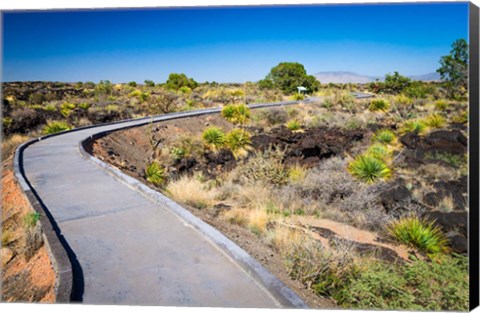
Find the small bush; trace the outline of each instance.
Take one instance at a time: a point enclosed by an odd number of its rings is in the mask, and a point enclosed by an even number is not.
[[[24,223],[27,228],[31,228],[35,227],[40,219],[40,214],[37,212],[28,212],[24,217]]]
[[[368,148],[366,153],[371,156],[380,160],[381,160],[385,161],[389,156],[390,158],[390,152],[386,146],[380,143],[376,143],[374,144]]]
[[[151,80],[145,80],[144,83],[147,87],[154,87],[155,85],[155,83]]]
[[[61,114],[65,117],[68,117],[71,113],[76,107],[76,105],[72,103],[65,102],[60,106],[60,110]]]
[[[282,163],[281,157],[277,151],[266,151],[263,153],[257,152],[255,156],[248,159],[248,161],[237,168],[237,177],[245,184],[253,185],[258,183],[278,185],[285,185],[288,181],[288,173],[287,171]]]
[[[251,115],[251,113],[250,109],[247,105],[243,104],[239,104],[237,105],[229,104],[231,105],[227,105],[222,109],[221,113],[224,118],[228,121],[234,124],[244,125],[249,119]]]
[[[225,136],[225,144],[232,152],[236,157],[246,155],[249,147],[251,143],[251,139],[250,135],[247,131],[239,129],[234,129]]]
[[[273,108],[275,109],[272,109],[266,110],[262,112],[262,116],[270,126],[286,123],[289,117],[287,112],[283,109]]]
[[[134,81],[132,81],[128,83],[128,86],[135,87],[137,86],[137,83]]]
[[[412,105],[413,103],[413,99],[405,95],[401,94],[396,96],[395,97],[395,103],[403,105]]]
[[[405,122],[404,122],[400,128],[400,133],[404,134],[406,133],[413,132],[417,134],[421,134],[427,129],[427,125],[421,120],[409,120]]]
[[[443,111],[447,109],[448,107],[448,102],[444,100],[437,100],[435,103],[435,108],[438,110]]]
[[[442,128],[446,123],[445,119],[440,115],[438,114],[434,114],[427,116],[424,120],[425,124],[429,127],[434,128]]]
[[[456,123],[460,123],[464,124],[468,123],[469,118],[468,113],[467,111],[461,111],[461,112],[457,114],[452,117],[452,122]]]
[[[299,165],[297,165],[290,167],[288,170],[288,177],[290,181],[294,183],[303,181],[305,179],[307,172],[305,168]]]
[[[221,129],[212,126],[208,128],[203,132],[202,136],[203,140],[207,146],[214,150],[217,150],[223,147],[225,143],[225,135]]]
[[[435,226],[433,221],[430,222],[425,220],[420,219],[417,217],[405,217],[391,223],[387,228],[388,232],[400,242],[414,246],[423,251],[432,254],[448,251],[447,250],[448,241],[441,231],[439,227]]]
[[[306,97],[302,94],[300,93],[296,93],[292,95],[291,99],[297,101],[304,100],[305,98]]]
[[[88,109],[90,106],[90,104],[85,102],[83,103],[81,103],[77,106],[80,108],[84,110],[88,110]]]
[[[73,127],[71,126],[67,123],[63,121],[51,121],[53,122],[48,122],[47,125],[44,126],[43,130],[43,134],[47,135],[49,134],[53,134],[72,129]]]
[[[372,183],[380,179],[384,179],[390,177],[391,171],[385,163],[385,162],[377,158],[367,154],[368,155],[360,155],[356,157],[353,161],[348,164],[348,169],[352,175],[367,183]]]
[[[394,142],[396,138],[395,134],[390,130],[386,129],[382,130],[377,131],[374,137],[374,140],[385,144],[390,144]]]
[[[383,99],[374,99],[370,101],[369,110],[372,111],[386,111],[390,108],[390,104],[387,100]]]
[[[151,162],[147,167],[145,171],[146,179],[150,182],[157,186],[161,186],[165,181],[165,171],[163,167],[157,162]]]
[[[180,179],[170,182],[166,188],[167,192],[175,199],[178,201],[185,203],[198,209],[202,209],[206,208],[212,204],[215,198],[216,194],[212,190],[208,190],[203,187],[202,183],[193,177],[186,176],[182,176]]]
[[[302,127],[301,122],[295,119],[287,122],[286,127],[292,131],[297,131],[301,129]]]

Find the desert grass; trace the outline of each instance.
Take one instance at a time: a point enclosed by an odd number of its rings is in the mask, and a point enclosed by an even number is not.
[[[25,135],[17,134],[15,134],[11,136],[2,141],[2,160],[4,160],[11,156],[16,148],[23,143],[29,140],[30,138],[29,136]]]
[[[166,190],[168,194],[178,201],[194,207],[199,209],[203,209],[212,206],[216,197],[216,191],[213,189],[207,189],[206,186],[194,177],[190,176],[184,176],[179,179],[171,182],[166,186]]]

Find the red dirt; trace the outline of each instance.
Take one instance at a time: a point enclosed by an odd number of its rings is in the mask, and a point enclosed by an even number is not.
[[[37,251],[34,251],[33,256],[27,261],[25,257],[25,252],[27,248],[25,239],[23,219],[25,215],[33,210],[15,180],[12,168],[12,159],[10,158],[3,163],[2,188],[2,235],[6,230],[9,234],[10,238],[4,247],[13,253],[13,257],[4,265],[2,263],[2,301],[11,302],[40,302],[51,303],[55,302],[55,295],[54,291],[55,281],[55,274],[46,248],[43,244]]]

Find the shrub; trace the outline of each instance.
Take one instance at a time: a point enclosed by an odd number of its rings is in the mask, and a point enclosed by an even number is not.
[[[137,83],[134,81],[132,81],[128,83],[128,86],[135,87],[137,86]]]
[[[421,134],[422,133],[427,129],[427,125],[421,120],[409,120],[404,122],[400,128],[399,132],[403,134],[406,133],[413,132],[417,134]]]
[[[296,93],[294,94],[293,94],[291,98],[292,98],[292,100],[298,101],[306,99],[304,98],[306,97],[302,94],[300,93]]]
[[[287,112],[283,109],[273,108],[275,109],[270,109],[262,111],[262,116],[266,121],[269,125],[273,126],[274,125],[286,123],[289,117]]]
[[[207,146],[214,150],[217,150],[223,147],[225,143],[225,136],[222,130],[216,127],[213,126],[208,128],[203,132],[202,137]]]
[[[198,85],[198,84],[194,79],[190,78],[188,78],[185,74],[171,73],[168,78],[165,84],[166,89],[171,89],[178,90],[182,87],[187,87],[191,89],[195,89]]]
[[[388,232],[400,242],[414,246],[421,250],[430,254],[433,254],[447,251],[448,240],[441,231],[439,227],[435,226],[433,221],[430,222],[425,220],[420,219],[417,217],[405,217],[393,222],[389,225],[387,227]]]
[[[291,121],[287,122],[286,127],[292,131],[296,131],[301,129],[302,125],[301,124],[298,120],[294,119],[295,120],[289,120]]]
[[[438,114],[431,114],[424,119],[425,124],[429,127],[434,128],[442,128],[446,123],[445,119],[440,115]]]
[[[43,129],[43,134],[47,135],[49,134],[53,134],[64,131],[74,128],[67,123],[63,121],[51,121],[46,124]]]
[[[366,153],[371,156],[380,160],[386,161],[385,160],[390,156],[390,152],[386,146],[380,143],[376,143],[374,144],[368,148]]]
[[[413,100],[409,97],[405,95],[401,94],[396,96],[395,97],[395,103],[403,105],[411,105],[413,102]]]
[[[447,109],[448,107],[448,102],[446,100],[442,100],[441,98],[441,100],[437,100],[435,103],[435,108],[438,110],[442,111]]]
[[[154,87],[155,85],[155,83],[151,80],[145,80],[144,83],[147,87]]]
[[[464,124],[468,123],[469,116],[467,111],[461,111],[461,112],[457,114],[452,117],[452,122],[456,123],[460,123]]]
[[[141,91],[137,89],[138,90],[135,90],[128,94],[128,97],[132,98],[137,97],[135,98],[141,97],[139,96],[143,93]]]
[[[249,158],[247,162],[237,167],[237,177],[245,184],[253,185],[258,183],[278,185],[283,185],[288,182],[288,173],[282,163],[280,152],[268,150],[263,153],[257,152],[255,156]]]
[[[390,104],[387,100],[383,99],[374,99],[370,101],[369,110],[372,111],[386,111],[389,109],[390,105]]]
[[[61,114],[65,117],[68,117],[71,113],[76,107],[76,105],[72,103],[64,102],[66,103],[61,104],[60,109]]]
[[[232,104],[224,106],[221,112],[222,116],[228,121],[234,124],[238,124],[242,125],[246,123],[250,117],[251,113],[250,109],[247,105],[243,104],[233,105],[235,104]]]
[[[305,168],[297,164],[293,166],[288,169],[288,177],[291,183],[292,182],[300,182],[304,180],[306,176],[307,173]]]
[[[249,147],[251,143],[251,139],[250,135],[247,131],[239,129],[234,129],[225,136],[225,143],[227,147],[231,150],[235,157],[246,155]]]
[[[165,181],[165,171],[163,167],[157,162],[153,161],[155,162],[150,163],[145,170],[146,179],[150,182],[157,186],[161,186]]]
[[[90,106],[90,104],[85,102],[83,103],[81,103],[77,106],[80,108],[84,110],[88,110],[88,109]]]
[[[24,223],[27,228],[34,228],[40,219],[40,214],[37,212],[28,212],[24,217]]]
[[[348,164],[348,169],[352,175],[367,183],[372,183],[378,180],[390,177],[391,171],[385,163],[385,162],[377,158],[367,154],[368,155],[360,155],[356,157],[353,161]]]
[[[178,91],[183,94],[190,94],[192,91],[192,89],[186,86],[183,86],[179,88]]]
[[[390,130],[386,129],[382,130],[380,130],[376,132],[375,136],[373,137],[375,141],[386,144],[391,144],[396,138],[395,134]]]

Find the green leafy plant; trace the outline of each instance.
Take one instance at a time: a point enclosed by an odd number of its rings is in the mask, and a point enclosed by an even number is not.
[[[150,182],[157,186],[161,186],[165,181],[165,171],[163,167],[157,162],[154,161],[148,165],[145,171],[146,179]]]
[[[76,105],[72,103],[64,102],[66,103],[61,104],[60,109],[61,114],[65,117],[68,117],[71,113],[76,107]]]
[[[419,134],[422,134],[427,128],[427,126],[424,121],[420,120],[408,120],[403,123],[399,130],[401,134],[412,132]]]
[[[304,98],[306,97],[302,94],[300,93],[296,93],[294,94],[293,94],[291,98],[292,98],[292,100],[298,101],[306,99]]]
[[[247,154],[251,143],[251,139],[250,135],[247,131],[240,129],[234,129],[225,136],[225,143],[227,147],[231,150],[235,157],[244,156]]]
[[[386,144],[390,144],[394,142],[396,138],[396,136],[392,131],[387,129],[383,129],[376,132],[374,137],[373,137],[375,141]]]
[[[224,106],[221,112],[222,116],[228,121],[234,124],[242,125],[246,123],[249,119],[251,115],[251,113],[250,109],[247,105],[243,104],[233,105],[235,104],[231,104]]]
[[[299,120],[294,119],[287,122],[286,127],[292,131],[297,131],[301,129],[302,127],[302,126]]]
[[[444,118],[440,115],[435,113],[428,116],[424,119],[425,124],[429,127],[434,128],[442,128],[446,123],[445,118]]]
[[[217,150],[223,147],[225,143],[225,135],[222,130],[217,127],[212,126],[208,128],[203,132],[202,137],[207,146],[214,150]]]
[[[390,108],[390,104],[387,100],[383,99],[374,99],[370,101],[369,110],[372,111],[386,111]]]
[[[349,172],[354,176],[363,181],[367,183],[373,183],[379,179],[383,179],[387,178],[391,176],[391,171],[387,165],[384,161],[370,155],[366,154],[357,156],[354,160],[349,163],[348,168]]]
[[[367,149],[367,154],[381,160],[385,161],[391,154],[387,147],[384,145],[380,143],[375,143]]]
[[[442,111],[447,109],[448,107],[448,102],[446,100],[440,99],[435,102],[435,108],[438,110]]]
[[[435,226],[434,221],[429,221],[415,217],[405,217],[391,223],[387,227],[388,232],[400,242],[414,246],[427,253],[432,254],[444,252],[448,252],[448,241],[447,239],[439,227]]]
[[[46,135],[50,134],[54,134],[59,132],[69,130],[73,128],[72,126],[71,126],[67,123],[63,121],[52,121],[47,123],[48,124],[43,127],[43,133]]]
[[[25,215],[23,220],[26,227],[32,228],[36,226],[36,225],[40,219],[40,214],[37,212],[30,212]]]

